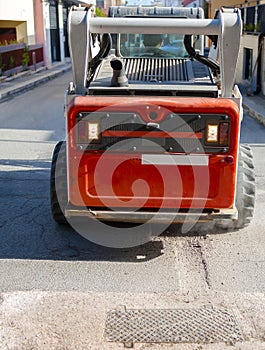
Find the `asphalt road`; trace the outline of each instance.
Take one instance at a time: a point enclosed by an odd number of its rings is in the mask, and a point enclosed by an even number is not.
[[[161,236],[143,246],[119,250],[98,246],[86,240],[69,228],[56,226],[51,217],[49,203],[49,176],[51,155],[56,142],[64,137],[63,101],[64,91],[72,74],[67,74],[33,90],[1,104],[0,121],[0,177],[1,181],[0,224],[0,290],[2,297],[2,314],[4,318],[0,319],[0,334],[3,338],[1,349],[44,349],[45,341],[49,349],[96,349],[95,341],[98,332],[102,332],[102,323],[107,309],[122,304],[133,307],[152,307],[171,308],[181,305],[221,305],[232,309],[240,320],[247,345],[254,344],[253,349],[263,349],[265,338],[264,294],[265,286],[265,240],[264,213],[265,191],[265,128],[246,115],[242,127],[242,141],[252,144],[256,169],[257,201],[254,219],[248,228],[235,232],[219,234],[210,228],[202,233],[194,232],[184,236],[178,226],[172,226]],[[91,326],[91,313],[85,313],[81,305],[93,308],[94,329],[80,334],[77,323],[82,329]],[[98,349],[119,349],[119,345],[102,344]],[[72,310],[72,321],[67,318],[68,310]],[[54,316],[52,323],[48,310],[53,310]],[[192,347],[183,345],[183,349],[196,349]],[[43,325],[42,331],[37,326],[37,322]],[[201,345],[200,349],[214,349]],[[54,341],[55,330],[59,340]],[[47,335],[53,326],[52,336]],[[21,309],[24,313],[21,319]]]

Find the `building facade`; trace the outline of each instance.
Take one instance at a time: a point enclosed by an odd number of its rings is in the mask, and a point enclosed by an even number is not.
[[[200,7],[204,8],[205,2],[204,0],[182,0],[181,3],[182,6],[187,7]]]
[[[6,41],[13,41],[24,42],[29,45],[36,43],[35,32],[34,13],[34,9],[32,5],[32,0],[24,0],[23,2],[19,0],[14,0],[7,2],[3,0],[0,0],[0,43],[4,43]]]
[[[67,18],[71,5],[78,5],[87,2],[76,0],[9,0],[8,7],[6,0],[0,0],[0,45],[4,45],[17,43],[19,44],[23,43],[27,45],[42,45],[43,49],[44,65],[50,65],[55,62],[62,62],[69,57],[69,53],[67,33]]]
[[[218,0],[211,0],[209,3],[209,13],[211,18],[213,18],[216,10],[223,6],[240,8],[243,24],[243,32],[240,49],[239,57],[236,74],[236,82],[247,87],[249,92],[256,94],[261,92],[265,96],[265,0],[257,1],[250,1],[228,0],[224,1]]]

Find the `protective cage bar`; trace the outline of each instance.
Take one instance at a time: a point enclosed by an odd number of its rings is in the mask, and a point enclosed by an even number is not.
[[[221,8],[217,19],[202,19],[162,18],[96,18],[94,16],[94,7],[87,8],[74,6],[71,9],[68,20],[69,44],[73,73],[75,90],[76,94],[86,94],[86,79],[88,68],[88,64],[96,54],[95,47],[90,34],[95,33],[135,33],[152,34],[156,33],[181,34],[195,34],[218,35],[219,39],[218,43],[222,88],[222,97],[232,97],[232,92],[235,78],[235,74],[240,45],[240,39],[242,28],[241,14],[239,9],[227,9]]]
[[[201,35],[206,34],[218,35],[220,30],[220,20],[216,19],[194,19],[172,18],[116,18],[91,18],[89,22],[89,28],[91,33],[120,33],[124,34],[128,33],[135,34],[197,34]]]

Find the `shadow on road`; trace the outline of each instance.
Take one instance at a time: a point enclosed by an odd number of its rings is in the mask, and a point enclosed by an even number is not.
[[[59,226],[53,221],[50,210],[49,193],[50,159],[37,161],[21,160],[4,160],[0,161],[1,195],[2,200],[0,204],[0,237],[1,241],[0,250],[0,259],[31,259],[72,260],[141,262],[156,258],[163,254],[163,244],[160,240],[149,242],[141,246],[132,248],[116,249],[109,248],[97,245],[87,240],[75,232],[72,228],[65,225]]]
[[[0,208],[0,259],[27,259],[84,261],[111,261],[142,262],[154,259],[162,255],[164,247],[162,239],[157,238],[145,244],[132,248],[114,249],[95,244],[87,240],[73,230],[70,226],[57,224],[53,221],[50,210],[49,188],[50,168],[50,159],[43,159],[38,161],[22,160],[0,160],[1,199]],[[171,225],[162,233],[162,237],[204,236],[208,233],[215,233],[211,224],[194,226],[192,230],[185,233],[181,230],[182,225]]]

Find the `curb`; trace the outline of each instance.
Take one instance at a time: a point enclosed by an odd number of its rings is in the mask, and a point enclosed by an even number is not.
[[[250,116],[257,120],[258,122],[264,126],[265,126],[265,116],[261,114],[252,108],[247,105],[243,103],[243,108],[248,112]]]
[[[28,81],[20,83],[18,82],[16,87],[12,87],[4,89],[0,94],[0,103],[6,101],[14,96],[32,89],[53,79],[58,77],[71,69],[71,65],[70,65],[60,69],[56,70],[47,74],[47,75],[41,77],[35,76],[33,78]]]
[[[258,122],[264,126],[265,126],[265,116],[261,114],[246,104],[243,103],[243,108],[248,112],[250,116],[257,120]]]

